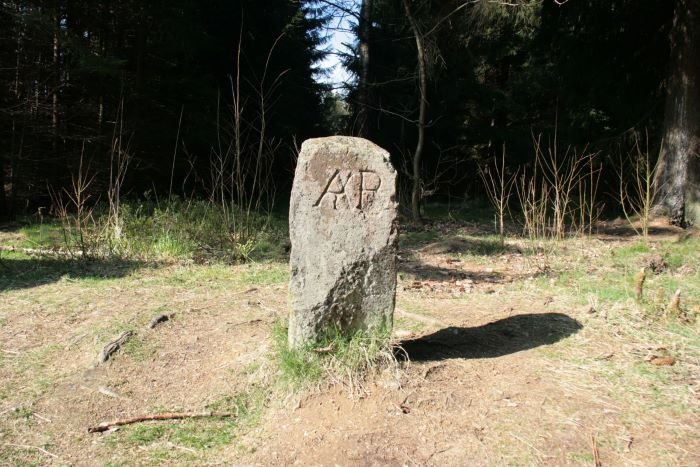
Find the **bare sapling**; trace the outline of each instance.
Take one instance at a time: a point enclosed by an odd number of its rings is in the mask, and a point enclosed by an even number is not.
[[[641,236],[644,242],[648,242],[649,226],[657,193],[657,187],[654,182],[658,165],[651,160],[647,135],[646,149],[642,150],[638,137],[632,150],[628,154],[626,160],[621,159],[617,169],[619,182],[618,200],[628,223],[637,235]],[[634,221],[638,219],[639,225]]]
[[[556,132],[553,142],[544,150],[541,135],[533,138],[534,160],[532,168],[519,170],[520,175],[515,182],[515,191],[519,201],[523,221],[524,231],[529,241],[532,252],[540,260],[536,267],[541,270],[548,270],[548,257],[554,247],[550,244],[552,240],[562,240],[578,221],[582,226],[588,223],[589,231],[600,210],[596,200],[596,196],[600,174],[593,162],[595,155],[585,150],[579,151],[570,147],[561,155],[557,147]]]
[[[118,241],[122,238],[123,222],[121,211],[121,191],[130,161],[129,146],[128,142],[124,142],[123,129],[123,100],[119,107],[117,122],[115,125],[110,148],[110,163],[109,182],[107,194],[109,211],[107,227],[110,231],[107,236],[111,245],[113,241]],[[113,245],[109,248],[113,251]]]
[[[268,135],[268,115],[275,102],[275,96],[288,69],[280,72],[273,79],[268,76],[272,55],[284,34],[279,35],[270,49],[261,76],[257,82],[242,82],[241,73],[242,40],[243,35],[241,30],[237,52],[237,63],[235,75],[230,78],[231,90],[230,125],[222,125],[220,107],[217,111],[217,145],[212,149],[210,159],[210,173],[211,181],[210,202],[221,207],[227,231],[226,241],[230,243],[239,259],[247,259],[255,246],[255,238],[261,227],[259,213],[266,207],[271,209],[271,204],[264,206],[265,202],[271,203],[274,198],[274,185],[272,181],[272,163],[281,143]],[[245,85],[252,91],[248,97],[243,91]]]
[[[529,254],[527,258],[539,272],[547,272],[550,268],[550,256],[552,245],[549,236],[552,231],[548,213],[548,209],[551,196],[551,189],[544,180],[538,179],[538,168],[536,164],[534,169],[529,172],[523,169],[514,187],[519,200],[523,223],[524,231],[527,237]]]
[[[502,155],[500,160],[494,159],[493,163],[484,167],[479,167],[479,174],[485,187],[488,198],[496,212],[498,220],[498,232],[501,244],[503,247],[505,240],[504,224],[506,211],[509,209],[509,202],[518,172],[508,175],[506,174],[505,157],[506,152],[504,144]]]
[[[84,144],[79,161],[78,171],[72,176],[70,188],[65,187],[60,191],[49,189],[54,211],[62,222],[62,231],[66,248],[71,256],[91,256],[97,252],[99,241],[95,234],[95,221],[93,215],[95,203],[91,202],[90,188],[95,179],[95,175],[90,173],[90,166],[84,163]]]
[[[637,301],[641,301],[643,297],[644,284],[646,279],[646,268],[642,267],[635,275],[634,277],[635,297]]]
[[[549,230],[548,223],[548,214],[547,214],[551,191],[550,187],[538,177],[538,167],[536,163],[534,167],[529,173],[526,169],[521,170],[516,187],[516,193],[519,200],[521,212],[523,219],[523,226],[525,234],[532,242],[541,239],[546,239]]]
[[[578,184],[579,203],[578,208],[580,233],[585,234],[592,235],[594,226],[598,221],[601,212],[603,207],[597,200],[597,193],[602,171],[600,167],[596,167],[595,160],[597,153],[590,152],[584,156],[585,160],[585,166],[582,175],[579,179]]]
[[[563,156],[559,152],[557,147],[556,132],[554,142],[548,147],[546,156],[541,147],[541,137],[533,138],[536,162],[540,167],[544,181],[551,190],[551,197],[552,211],[553,237],[558,240],[564,239],[567,229],[567,220],[573,215],[571,206],[575,191],[580,185],[584,163],[587,157],[584,150],[584,155],[579,154],[569,146]]]

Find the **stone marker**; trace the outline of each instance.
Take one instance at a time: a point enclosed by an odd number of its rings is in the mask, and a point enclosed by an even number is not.
[[[358,330],[391,330],[395,303],[397,236],[396,172],[392,166],[387,152],[369,141],[359,138],[339,136],[307,140],[303,143],[295,174],[290,204],[291,270],[291,286],[292,306],[288,336],[290,348],[317,342],[336,330],[346,334]]]

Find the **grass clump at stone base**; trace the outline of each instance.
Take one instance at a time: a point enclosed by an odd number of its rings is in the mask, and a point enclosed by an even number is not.
[[[352,393],[361,391],[364,384],[371,375],[375,375],[386,369],[396,369],[399,364],[396,358],[389,331],[372,332],[358,331],[349,336],[335,332],[317,344],[291,350],[288,345],[288,327],[279,323],[273,329],[276,358],[280,373],[280,379],[298,389],[325,382],[346,386]]]

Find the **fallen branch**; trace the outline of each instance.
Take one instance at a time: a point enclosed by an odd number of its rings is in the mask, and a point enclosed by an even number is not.
[[[130,330],[122,333],[118,338],[111,342],[106,345],[101,352],[98,357],[99,363],[105,363],[110,357],[114,353],[131,337],[135,334]]]
[[[107,422],[103,422],[98,425],[88,428],[88,433],[93,433],[104,432],[113,427],[121,426],[149,421],[157,421],[202,418],[225,418],[234,417],[235,414],[228,412],[185,412],[181,413],[172,413],[150,414],[133,417],[132,418],[118,419]]]

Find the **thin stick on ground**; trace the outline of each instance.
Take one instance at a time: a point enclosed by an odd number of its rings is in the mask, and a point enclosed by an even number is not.
[[[5,446],[26,449],[36,450],[51,457],[58,459],[60,457],[59,456],[48,451],[38,446],[28,445],[7,443]]]
[[[595,434],[591,434],[591,442],[595,467],[601,467],[602,465],[600,458],[599,449],[598,451],[596,436]]]
[[[183,412],[181,413],[171,413],[149,414],[121,419],[117,419],[107,422],[103,422],[95,426],[88,428],[89,433],[105,432],[114,427],[140,423],[148,421],[160,421],[186,419],[203,418],[226,418],[235,417],[235,414],[230,412]]]

